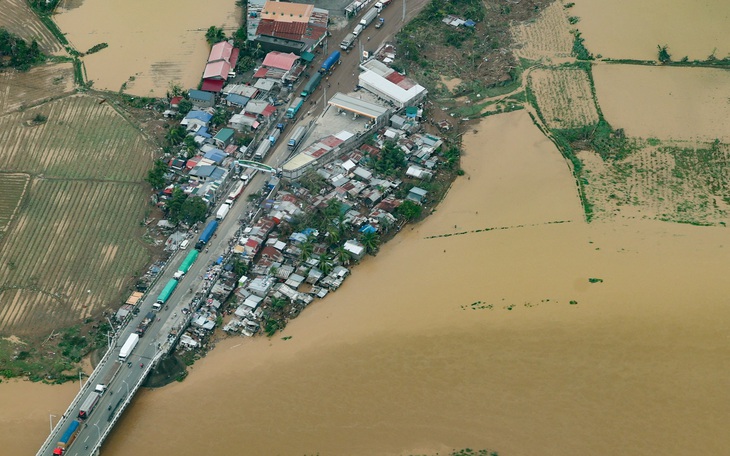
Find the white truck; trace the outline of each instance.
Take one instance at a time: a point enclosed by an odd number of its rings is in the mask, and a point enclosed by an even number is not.
[[[97,384],[95,388],[95,392],[102,394],[105,392],[121,367],[121,362],[115,362],[107,374],[101,382]]]
[[[132,333],[128,338],[120,350],[119,357],[119,362],[125,362],[136,346],[140,338],[138,334]]]
[[[227,215],[231,208],[230,204],[226,203],[225,203],[221,205],[216,214],[216,220],[220,221],[224,219]]]
[[[377,16],[379,12],[378,8],[374,7],[373,7],[365,13],[365,14],[359,23],[364,26],[362,27],[367,27]]]
[[[361,24],[358,24],[354,29],[352,33],[355,37],[359,36],[359,34],[363,31],[365,27]]]

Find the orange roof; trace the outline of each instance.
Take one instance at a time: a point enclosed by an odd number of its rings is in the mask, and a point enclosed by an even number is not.
[[[265,4],[261,12],[261,18],[274,20],[284,22],[308,22],[313,11],[314,5],[310,4],[304,4],[284,2],[276,2],[268,0]]]
[[[272,51],[267,54],[263,61],[262,66],[267,67],[280,69],[288,72],[299,58],[298,56],[292,53],[283,53],[276,51]]]

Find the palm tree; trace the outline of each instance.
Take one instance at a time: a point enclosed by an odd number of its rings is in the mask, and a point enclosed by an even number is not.
[[[349,264],[351,257],[350,252],[345,249],[344,246],[339,246],[336,250],[336,256],[339,261],[343,264],[345,265]]]
[[[322,272],[324,275],[328,275],[332,270],[334,265],[333,264],[331,258],[325,254],[321,254],[319,258],[319,262],[318,267]]]
[[[380,243],[380,238],[376,231],[369,231],[362,234],[359,240],[366,249],[367,253],[374,255],[378,250]]]
[[[216,126],[216,127],[221,125],[227,122],[227,112],[223,109],[220,108],[216,109],[210,121],[211,125]]]
[[[311,256],[313,252],[313,243],[308,239],[300,245],[301,254],[300,257],[302,261],[307,261]]]
[[[271,308],[275,311],[279,311],[284,309],[286,306],[287,302],[288,301],[282,298],[272,297],[270,303]]]

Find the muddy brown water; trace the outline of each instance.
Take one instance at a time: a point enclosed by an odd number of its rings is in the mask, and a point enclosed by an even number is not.
[[[657,60],[657,45],[668,45],[670,53],[676,61],[686,56],[692,59],[704,60],[714,52],[717,58],[722,58],[730,54],[730,43],[727,39],[727,25],[730,21],[730,3],[725,0],[706,0],[699,2],[692,0],[675,0],[671,1],[653,0],[577,0],[574,7],[567,10],[568,14],[580,18],[577,26],[585,39],[585,45],[591,53],[614,59],[632,59]]]
[[[730,257],[726,229],[648,222],[584,223],[568,166],[522,111],[484,119],[476,134],[465,135],[464,177],[459,179],[434,215],[385,246],[376,258],[367,258],[339,291],[315,303],[273,340],[233,338],[222,343],[195,366],[186,381],[140,394],[106,444],[104,454],[224,454],[244,450],[248,454],[390,455],[443,452],[455,447],[490,448],[505,454],[611,454],[621,450],[634,454],[722,454],[730,444],[724,425],[730,416],[730,404],[723,400],[730,373],[725,367],[729,354],[726,332],[730,317],[725,298],[730,291],[725,271]],[[38,423],[27,440],[39,445],[46,433]],[[41,401],[30,401],[38,421],[48,407]]]
[[[69,9],[60,9],[54,18],[69,40],[79,52],[83,52],[100,43],[107,43],[109,47],[83,58],[88,79],[93,80],[95,88],[117,91],[127,81],[126,93],[143,96],[164,96],[172,80],[186,88],[196,88],[202,75],[210,49],[205,39],[205,32],[211,25],[223,26],[228,35],[235,30],[240,19],[241,10],[231,0],[211,0],[203,4],[190,0],[162,0],[156,1],[134,0],[119,2],[107,0],[84,0],[79,6],[76,2],[69,4]]]

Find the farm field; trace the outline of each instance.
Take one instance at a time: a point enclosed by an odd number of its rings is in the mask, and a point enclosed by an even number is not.
[[[19,72],[9,71],[0,73],[0,113],[5,113],[36,104],[54,97],[73,91],[74,87],[73,63],[56,63],[43,65],[31,68],[28,72]]]
[[[125,285],[135,277],[149,260],[151,252],[141,240],[143,229],[139,224],[146,216],[148,188],[143,179],[152,162],[152,150],[140,132],[102,99],[84,95],[72,95],[0,117],[0,155],[5,171],[30,174],[30,181],[19,209],[0,242],[0,334],[26,337],[76,324],[87,317],[99,314],[101,310],[118,303]],[[16,189],[10,201],[3,203],[6,208],[18,203],[20,190]],[[47,118],[42,124],[32,121],[39,113]],[[7,226],[9,218],[5,209],[0,222]]]
[[[569,31],[570,26],[562,2],[556,1],[545,8],[534,22],[520,23],[513,26],[511,30],[517,46],[515,53],[518,57],[538,61],[544,59],[551,60],[555,58],[569,58],[572,52],[573,38]]]
[[[135,276],[149,259],[149,254],[144,244],[140,242],[141,233],[140,222],[144,216],[147,188],[139,183],[116,183],[92,181],[34,179],[22,211],[0,247],[0,276],[2,280],[0,287],[0,333],[21,336],[69,326],[84,318],[98,313],[109,304],[116,304],[125,282]]]
[[[0,8],[0,26],[28,41],[35,39],[44,53],[50,55],[65,53],[62,46],[54,36],[38,18],[30,8],[25,0],[2,0]]]
[[[5,170],[42,174],[46,177],[81,179],[93,179],[141,182],[152,161],[152,152],[137,128],[121,117],[112,107],[95,97],[79,95],[66,97],[20,112],[11,113],[0,118],[0,159]],[[47,117],[45,123],[38,125],[28,125],[37,113]]]
[[[528,85],[534,94],[543,117],[550,128],[573,128],[596,123],[599,119],[597,110],[591,90],[588,74],[580,68],[552,68],[548,69],[535,69],[529,75]]]
[[[12,220],[25,193],[30,175],[19,173],[8,174],[2,173],[0,176],[0,240],[4,232]]]
[[[630,65],[598,64],[593,67],[593,72],[597,97],[606,120],[616,128],[623,128],[629,135],[647,138],[711,141],[718,138],[723,142],[730,142],[730,131],[727,120],[730,116],[730,72],[723,69],[672,67],[657,67]]]

